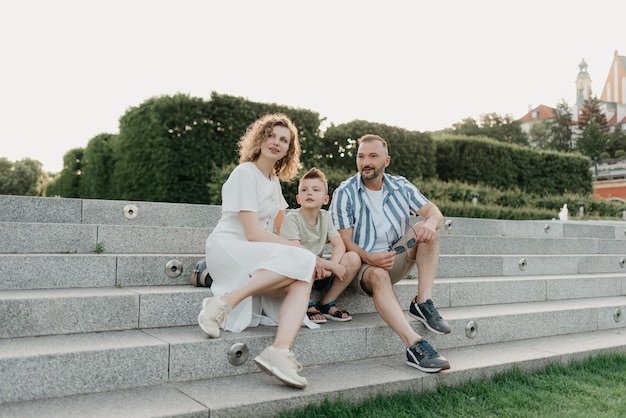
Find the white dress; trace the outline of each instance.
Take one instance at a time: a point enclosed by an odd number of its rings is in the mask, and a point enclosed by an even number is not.
[[[261,228],[272,231],[274,219],[279,211],[288,207],[282,193],[278,177],[266,178],[252,162],[246,162],[237,166],[222,187],[222,217],[206,241],[206,259],[209,272],[213,280],[211,288],[214,295],[221,296],[244,284],[256,270],[263,269],[274,271],[290,278],[310,282],[315,268],[316,258],[313,253],[303,248],[268,242],[249,242],[245,236],[238,214],[241,210],[257,212]],[[230,312],[224,329],[239,332],[250,326],[265,325],[277,325],[279,312],[283,297],[272,298],[257,296],[252,296],[245,299]],[[304,322],[309,326],[316,327],[307,318]]]

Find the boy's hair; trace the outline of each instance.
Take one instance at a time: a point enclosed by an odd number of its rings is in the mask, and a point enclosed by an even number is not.
[[[327,193],[328,191],[328,184],[327,179],[324,173],[320,170],[314,167],[312,167],[309,171],[302,176],[300,180],[301,184],[303,180],[310,179],[319,179],[324,183],[326,190]]]

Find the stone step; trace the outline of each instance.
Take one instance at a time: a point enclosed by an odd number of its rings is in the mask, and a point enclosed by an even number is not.
[[[212,294],[211,289],[184,285],[137,287],[18,290],[7,290],[0,293],[0,315],[3,319],[3,325],[0,329],[0,338],[7,338],[49,335],[195,325],[202,300]],[[535,302],[592,297],[608,297],[626,295],[626,274],[581,274],[568,276],[498,277],[440,279],[435,282],[434,292],[436,305],[440,308],[471,306],[509,303]],[[360,296],[349,287],[338,300],[338,304],[354,315],[376,312],[371,298]],[[417,291],[417,280],[403,280],[393,288],[402,307],[408,309],[410,301]],[[311,298],[316,301],[322,297],[319,291],[314,291]]]
[[[428,374],[406,366],[404,353],[385,357],[351,360],[325,365],[305,367],[301,374],[307,378],[309,384],[303,391],[282,385],[275,379],[261,372],[217,378],[157,385],[146,387],[35,401],[0,404],[0,416],[7,418],[65,418],[69,416],[102,418],[119,417],[145,418],[164,417],[274,417],[285,411],[321,403],[326,399],[357,403],[380,394],[386,395],[409,390],[419,394],[433,390],[439,386],[453,386],[467,381],[488,378],[498,373],[515,368],[528,372],[540,370],[549,364],[564,364],[604,353],[626,353],[626,333],[622,330],[583,332],[561,336],[545,337],[446,350],[446,356],[452,365],[451,369],[435,374]]]
[[[440,254],[539,254],[543,255],[556,254],[619,254],[626,255],[626,240],[590,238],[537,237],[494,237],[460,235],[456,236],[442,236],[440,242]]]
[[[0,391],[0,404],[17,401],[130,388],[168,383],[168,364],[169,348],[167,343],[140,331],[122,331],[61,336],[26,338],[17,338],[0,340],[0,370],[3,376]]]
[[[176,254],[195,253],[203,253],[206,239],[211,232],[211,228],[110,225],[42,223],[5,222],[0,224],[0,253],[14,254],[45,253],[121,253],[125,254],[140,253],[172,253]]]
[[[616,239],[626,239],[626,222],[612,221],[583,221],[575,220],[571,221],[539,220],[500,220],[490,219],[446,217],[445,225],[442,231],[442,235],[457,235],[490,236],[494,237],[507,236],[546,238],[550,237]]]
[[[441,255],[437,273],[438,278],[466,277],[501,276],[518,276],[549,275],[597,273],[623,273],[626,266],[626,257],[620,254],[585,254],[559,255],[555,254],[543,255],[522,253],[514,255]],[[416,276],[416,269],[414,268],[410,275]]]
[[[228,360],[228,351],[245,343],[252,358],[274,339],[275,327],[257,327],[238,334],[225,332],[218,340],[207,339],[196,323],[202,299],[211,294],[210,289],[189,286],[191,271],[204,255],[204,241],[221,216],[220,206],[126,201],[0,196],[0,356],[0,416],[208,416],[272,415],[281,410],[335,396],[356,400],[378,393],[389,393],[411,387],[421,390],[445,382],[458,382],[515,366],[534,367],[609,350],[625,351],[626,271],[626,221],[513,221],[446,217],[441,240],[441,257],[434,292],[435,302],[454,330],[447,336],[434,335],[414,320],[411,325],[452,362],[452,370],[430,376],[405,366],[402,342],[375,312],[372,300],[347,290],[337,302],[355,316],[349,323],[328,323],[316,330],[301,329],[293,348],[311,385],[304,392],[288,388],[258,371],[251,360],[236,368]],[[416,280],[405,280],[393,287],[404,310],[417,290]]]
[[[142,226],[165,226],[203,228],[211,228],[215,226],[221,215],[221,206],[177,203],[105,200],[37,197],[0,195],[0,222],[27,222],[50,223],[127,225]]]
[[[205,228],[214,228],[221,215],[221,207],[216,205],[208,205],[175,203],[56,198],[0,195],[0,222],[49,223],[103,225],[118,225]],[[537,221],[520,221],[447,217],[445,226],[442,233],[446,235],[547,237],[617,239],[626,239],[626,222],[614,221],[557,221],[553,220]]]
[[[435,284],[437,303],[447,307],[454,307],[513,303],[547,301],[554,301],[566,299],[577,299],[603,297],[622,296],[626,295],[626,273],[617,274],[588,274],[523,276],[463,278],[440,279],[436,280]],[[413,289],[417,285],[408,279],[395,286],[400,290],[405,287]],[[398,294],[411,294],[407,290]]]
[[[0,404],[24,401],[203,379],[212,379],[257,372],[251,360],[235,368],[229,361],[228,352],[237,344],[245,344],[253,357],[273,340],[276,328],[263,326],[248,329],[241,333],[223,332],[219,339],[210,339],[195,325],[189,326],[34,337],[0,339]],[[512,343],[520,340],[586,332],[604,331],[610,334],[626,334],[626,323],[620,313],[626,310],[626,296],[609,297],[479,306],[440,308],[453,330],[449,335],[433,335],[418,322],[411,319],[412,326],[447,358],[449,350],[467,347],[477,348],[487,344]],[[293,350],[305,368],[398,355],[404,351],[401,341],[377,314],[359,314],[351,322],[339,323],[330,321],[314,331],[304,328],[299,332]]]
[[[189,284],[192,272],[198,261],[204,257],[204,253],[192,254],[108,254],[0,254],[0,290],[11,290],[99,287],[117,287],[163,285],[164,286]]]
[[[211,232],[213,228],[166,226],[151,226],[19,222],[0,222],[0,254],[26,253],[93,253],[98,251],[106,253],[203,253],[206,238]],[[441,254],[519,254],[523,253],[544,254],[596,254],[615,253],[626,254],[626,240],[614,237],[573,236],[569,237],[560,235],[527,236],[507,234],[499,236],[460,234],[451,235],[444,233],[441,238]],[[464,219],[458,223],[472,222]],[[532,230],[530,223],[526,229]]]
[[[95,287],[117,287],[189,284],[192,272],[198,262],[204,258],[204,253],[171,254],[93,254],[0,254],[0,290],[16,290]],[[626,273],[626,256],[619,253],[591,254],[550,254],[544,255],[529,253],[520,254],[472,254],[441,254],[437,274],[438,279],[473,277],[557,275],[607,273]],[[417,269],[413,268],[408,277],[417,277]]]
[[[212,228],[80,224],[5,222],[0,224],[0,254],[54,253],[58,254],[87,253],[119,253],[123,254],[142,253],[203,253],[206,237],[211,233]],[[555,236],[535,237],[505,236],[491,237],[475,235],[442,235],[441,240],[441,254],[521,254],[525,253],[538,254],[626,254],[626,239],[586,238],[588,237],[568,238]]]
[[[75,289],[21,290],[5,291],[0,294],[0,315],[3,319],[3,325],[0,329],[0,338],[9,338],[124,330],[197,324],[197,318],[203,299],[212,295],[210,289],[186,286],[158,286],[127,288],[89,288]]]

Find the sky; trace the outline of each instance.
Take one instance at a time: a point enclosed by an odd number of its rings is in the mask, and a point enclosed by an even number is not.
[[[575,81],[582,58],[587,62],[594,95],[600,96],[616,51],[626,56],[626,0],[603,0],[588,2],[560,0],[454,0],[442,1],[400,0],[175,0],[4,0],[0,4],[0,156],[14,162],[28,157],[40,161],[45,171],[60,172],[64,154],[72,148],[86,147],[90,139],[101,133],[119,133],[119,117],[150,98],[181,93],[209,100],[211,92],[316,111],[330,123],[339,124],[358,119],[424,132],[443,129],[470,116],[475,119],[488,112],[519,118],[541,103],[553,107],[561,100],[575,104]]]

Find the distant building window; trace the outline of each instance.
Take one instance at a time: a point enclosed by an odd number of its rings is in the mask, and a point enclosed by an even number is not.
[[[533,110],[531,116],[534,119],[538,118],[539,114],[540,113],[536,110]]]

